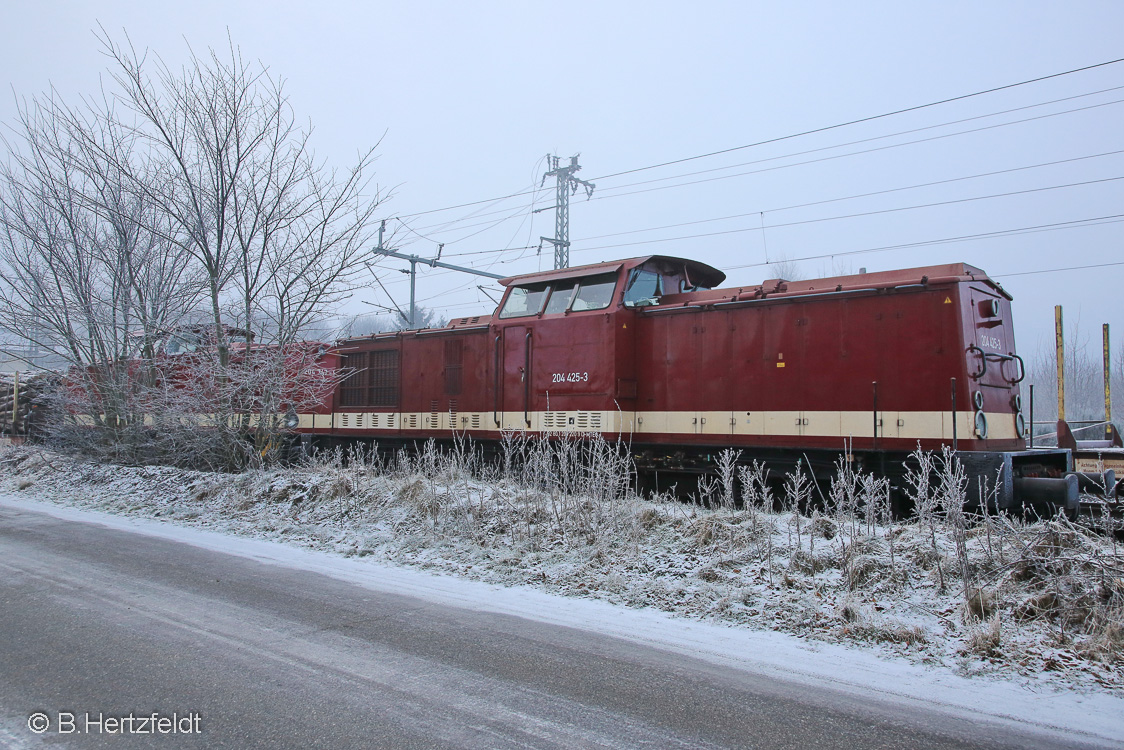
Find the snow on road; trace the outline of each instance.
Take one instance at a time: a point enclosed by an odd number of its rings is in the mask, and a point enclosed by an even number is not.
[[[276,565],[314,572],[374,590],[421,598],[428,601],[475,610],[493,612],[607,635],[744,671],[832,688],[874,701],[934,708],[954,716],[1032,727],[1044,732],[1124,748],[1124,698],[1101,691],[1058,690],[1056,686],[1017,684],[991,676],[964,677],[943,666],[913,664],[900,659],[887,659],[865,650],[806,640],[790,635],[680,619],[652,609],[631,609],[600,601],[555,595],[525,586],[505,587],[292,546],[279,542],[234,536],[147,519],[125,517],[0,494],[0,505],[171,540]]]

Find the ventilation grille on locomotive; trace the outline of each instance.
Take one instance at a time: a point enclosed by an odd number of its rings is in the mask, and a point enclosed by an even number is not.
[[[576,426],[579,431],[600,431],[601,427],[601,414],[598,412],[585,412],[579,411],[577,415]]]
[[[458,337],[445,341],[444,348],[445,362],[444,377],[446,394],[452,396],[460,395],[462,387],[463,355],[463,340]]]
[[[350,373],[340,387],[340,405],[344,407],[366,406],[381,407],[393,407],[398,405],[399,358],[397,350],[379,350],[367,352],[354,352],[343,354],[341,368]]]
[[[568,420],[566,412],[546,412],[543,416],[543,429],[550,431],[558,431],[566,429],[568,424]]]

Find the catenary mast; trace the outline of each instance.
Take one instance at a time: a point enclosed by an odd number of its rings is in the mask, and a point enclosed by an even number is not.
[[[554,249],[554,269],[569,268],[569,197],[580,186],[584,187],[588,198],[593,192],[595,185],[574,176],[581,168],[578,162],[579,155],[571,156],[569,166],[560,166],[559,156],[548,155],[547,159],[552,168],[544,174],[542,184],[545,184],[546,177],[557,177],[556,216],[555,238],[540,237],[541,241],[553,243]]]

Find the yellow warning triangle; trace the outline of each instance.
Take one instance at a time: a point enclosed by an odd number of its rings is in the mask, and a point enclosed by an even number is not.
[[[951,299],[948,297],[946,297],[945,301],[944,299],[944,304],[951,304]]]

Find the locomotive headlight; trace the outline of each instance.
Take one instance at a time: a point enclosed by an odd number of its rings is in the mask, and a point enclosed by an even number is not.
[[[1016,426],[1016,432],[1019,437],[1026,437],[1026,422],[1023,415],[1020,411],[1016,416],[1015,422]]]
[[[290,408],[286,414],[284,421],[285,428],[294,429],[299,426],[299,417],[294,408]]]

